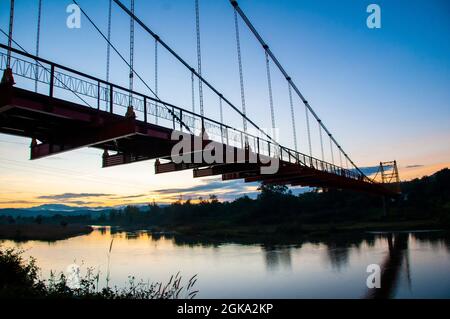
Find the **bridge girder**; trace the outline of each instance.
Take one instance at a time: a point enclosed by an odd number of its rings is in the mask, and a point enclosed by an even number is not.
[[[34,160],[49,156],[85,147],[91,147],[112,141],[116,141],[133,136],[137,134],[135,120],[131,118],[126,118],[117,122],[88,128],[78,134],[73,134],[73,132],[62,134],[58,134],[50,139],[52,141],[41,143],[36,145],[32,145],[30,149],[30,159]]]

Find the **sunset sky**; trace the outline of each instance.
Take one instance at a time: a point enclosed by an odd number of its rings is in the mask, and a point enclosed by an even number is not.
[[[425,1],[391,1],[241,0],[239,3],[325,124],[359,167],[372,167],[381,161],[398,160],[401,180],[422,176],[450,166],[450,2],[445,0]],[[216,178],[193,179],[190,171],[155,176],[153,161],[105,169],[101,168],[101,150],[83,149],[31,162],[29,158],[29,139],[0,135],[0,207],[27,207],[47,203],[62,203],[79,206],[105,206],[135,203],[166,202],[214,194],[225,200],[256,192],[257,185],[240,182],[222,182]],[[66,8],[72,1],[43,0],[42,29],[40,55],[44,58],[105,79],[106,69],[106,43],[84,17],[80,29],[66,28]],[[240,106],[239,79],[232,7],[227,0],[200,0],[201,18],[203,75],[235,104]],[[136,14],[192,66],[196,66],[196,48],[194,0],[136,0]],[[263,128],[271,127],[264,52],[241,22],[240,26],[248,116]],[[159,90],[161,99],[187,109],[191,108],[190,74],[166,52],[161,49],[159,59]],[[35,53],[37,0],[17,0],[14,39],[30,53]],[[272,68],[276,121],[282,144],[293,148],[293,143],[287,85],[279,72]],[[136,45],[135,68],[150,86],[154,87],[154,41],[136,24]],[[126,58],[129,54],[129,18],[114,4],[113,15],[112,41]],[[106,33],[108,0],[79,0],[81,5],[102,29]],[[297,97],[295,101],[299,150],[308,154],[304,108]],[[111,63],[111,80],[119,85],[128,86],[127,66],[113,52]],[[380,4],[382,29],[368,29],[366,6],[371,3]],[[206,90],[205,95],[205,116],[219,120],[218,99]],[[0,29],[8,32],[9,0],[0,0]],[[225,122],[238,127],[243,123],[229,107],[225,112]],[[320,158],[317,124],[312,122],[313,154]],[[136,81],[135,90],[149,94],[143,84]],[[7,43],[6,37],[0,33],[0,43]]]

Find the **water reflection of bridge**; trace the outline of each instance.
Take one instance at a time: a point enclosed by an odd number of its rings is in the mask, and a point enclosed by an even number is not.
[[[409,286],[411,286],[411,279],[409,265],[408,244],[409,234],[405,233],[394,234],[391,233],[387,234],[388,252],[381,266],[381,288],[369,289],[366,295],[366,298],[375,299],[386,299],[394,297],[396,288],[401,274],[401,270],[403,263],[406,267],[406,273]]]
[[[283,246],[263,245],[262,248],[264,255],[266,266],[269,271],[275,271],[281,267],[285,269],[291,269],[292,265],[292,251],[293,247],[289,246]]]
[[[360,237],[354,237],[334,239],[328,239],[320,242],[326,246],[326,255],[330,264],[335,270],[340,271],[346,268],[349,263],[349,257],[351,249],[358,248],[364,243],[370,246],[374,246],[376,238],[385,239],[387,242],[388,251],[381,265],[381,288],[373,289],[368,289],[364,298],[377,299],[387,299],[395,297],[396,290],[402,271],[402,266],[405,266],[406,275],[408,284],[411,288],[411,279],[409,265],[408,246],[409,234],[405,233],[394,234],[390,233],[385,235],[371,235]],[[263,245],[262,247],[267,268],[270,272],[281,268],[292,269],[292,255],[294,247],[288,246]]]

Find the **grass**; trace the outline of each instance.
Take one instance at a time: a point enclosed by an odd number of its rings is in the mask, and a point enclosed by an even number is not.
[[[196,275],[191,278],[184,284],[180,273],[173,275],[167,283],[158,282],[150,283],[151,282],[137,281],[134,276],[130,276],[128,284],[122,288],[108,286],[100,289],[99,286],[100,272],[95,273],[92,268],[88,268],[86,274],[80,278],[76,286],[62,273],[56,276],[53,272],[48,280],[42,280],[39,276],[40,270],[36,264],[36,260],[32,257],[26,261],[23,257],[23,251],[10,248],[4,248],[0,246],[0,299],[19,298],[33,299],[37,298],[66,299],[193,299],[199,291],[194,289],[197,279]]]

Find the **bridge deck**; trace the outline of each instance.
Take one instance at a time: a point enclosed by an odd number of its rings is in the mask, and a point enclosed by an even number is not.
[[[383,185],[349,175],[346,169],[333,169],[332,173],[321,167],[315,167],[292,159],[291,154],[280,155],[280,169],[276,174],[264,175],[260,173],[260,169],[268,159],[267,155],[257,154],[257,150],[247,150],[215,141],[203,140],[198,136],[184,132],[184,136],[188,135],[194,145],[200,145],[200,148],[193,148],[193,152],[189,153],[193,158],[207,146],[212,144],[223,149],[223,156],[218,162],[208,162],[202,161],[190,164],[177,164],[170,161],[172,148],[178,141],[171,140],[172,129],[132,118],[93,108],[19,88],[2,85],[0,89],[0,132],[35,139],[31,146],[30,159],[36,159],[84,147],[92,147],[104,150],[103,167],[107,167],[151,159],[163,159],[156,162],[155,173],[162,173],[187,169],[193,169],[194,177],[221,175],[223,180],[242,179],[246,182],[260,182],[298,186],[345,188],[379,194],[390,195],[394,193]],[[224,165],[225,157],[231,154],[235,160],[231,163],[227,161]],[[245,154],[245,160],[239,160],[237,154]],[[249,160],[252,156],[257,158],[257,162],[252,164]],[[318,166],[327,164],[322,162],[316,162]]]

